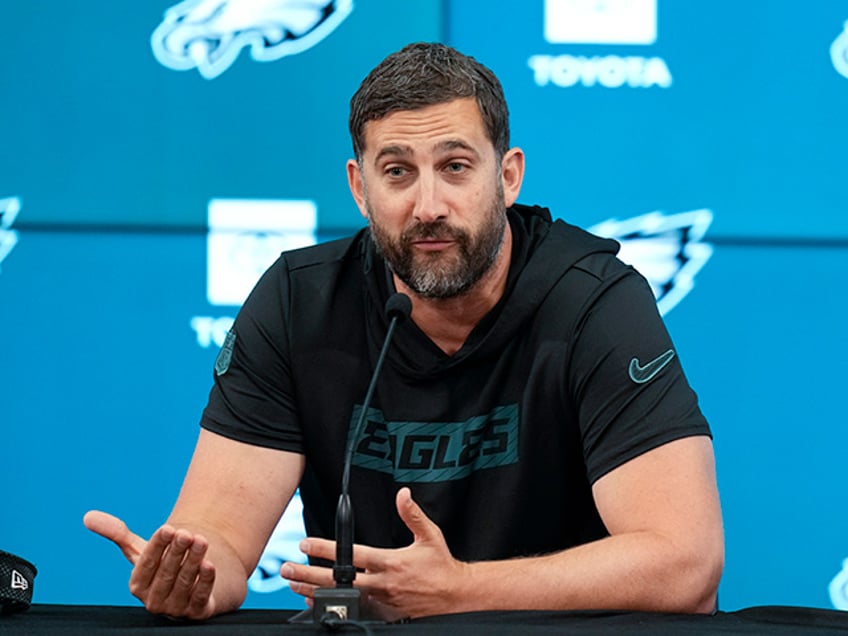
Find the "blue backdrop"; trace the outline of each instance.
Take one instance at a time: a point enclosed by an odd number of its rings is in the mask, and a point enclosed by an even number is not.
[[[69,3],[43,0],[0,5],[0,219],[0,480],[9,487],[0,518],[0,546],[37,564],[36,602],[134,604],[126,588],[129,569],[118,551],[83,528],[80,517],[91,507],[115,512],[141,534],[150,534],[169,513],[193,448],[218,346],[250,284],[280,249],[348,233],[362,224],[343,177],[349,154],[347,101],[366,72],[386,54],[413,40],[442,40],[478,57],[501,76],[512,111],[513,139],[529,156],[522,202],[549,205],[557,216],[621,239],[625,256],[651,278],[691,382],[713,427],[727,536],[727,566],[720,593],[724,610],[766,603],[848,608],[843,460],[848,438],[843,402],[848,231],[845,154],[848,143],[848,4],[835,0],[814,3],[646,0],[593,3],[576,0],[409,2],[327,2],[330,18],[259,27],[254,2]],[[296,514],[283,522],[250,586],[249,606],[294,607],[301,603],[275,575],[298,530]]]

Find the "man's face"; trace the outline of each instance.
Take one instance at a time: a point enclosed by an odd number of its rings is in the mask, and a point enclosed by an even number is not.
[[[349,162],[348,171],[352,189],[362,212],[368,219],[377,248],[397,277],[416,293],[427,298],[450,298],[460,295],[474,285],[492,266],[503,242],[506,221],[505,208],[513,202],[505,200],[500,166],[474,99],[460,99],[412,111],[399,111],[365,125],[365,145],[361,164]]]

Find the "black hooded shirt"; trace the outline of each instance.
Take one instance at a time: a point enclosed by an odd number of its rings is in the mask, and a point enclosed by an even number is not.
[[[453,356],[445,354],[409,319],[398,326],[355,448],[350,483],[357,543],[380,547],[402,547],[413,540],[394,508],[397,489],[409,485],[416,500],[442,531],[454,557],[463,560],[489,560],[548,553],[601,538],[607,534],[591,495],[594,481],[629,460],[670,440],[711,433],[682,369],[646,280],[615,257],[619,245],[552,218],[545,208],[516,205],[507,210],[514,240],[506,292]],[[362,403],[389,323],[383,307],[394,290],[388,268],[375,251],[366,228],[354,237],[285,253],[263,276],[241,309],[217,362],[214,383],[201,423],[208,430],[247,443],[305,454],[306,467],[301,486],[307,534],[332,539],[345,450],[361,413]]]

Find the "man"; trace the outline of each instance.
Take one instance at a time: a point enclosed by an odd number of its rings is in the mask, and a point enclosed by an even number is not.
[[[399,326],[356,449],[351,485],[356,517],[355,578],[373,611],[390,618],[490,609],[573,609],[606,608],[688,612],[713,611],[723,562],[723,536],[710,435],[643,278],[614,258],[617,245],[551,219],[547,210],[516,205],[524,173],[524,154],[509,144],[508,115],[500,84],[488,68],[441,44],[414,44],[389,57],[370,73],[352,99],[350,125],[356,159],[346,165],[351,193],[370,227],[353,238],[283,254],[248,298],[216,363],[215,381],[192,462],[170,519],[145,542],[119,520],[98,511],[86,515],[86,526],[117,543],[134,565],[129,588],[153,612],[198,619],[238,608],[268,537],[296,488],[301,487],[308,538],[301,544],[312,565],[284,564],[281,571],[293,590],[310,599],[317,587],[332,586],[333,522],[345,448],[388,326],[382,307],[395,290],[412,298],[411,319]]]

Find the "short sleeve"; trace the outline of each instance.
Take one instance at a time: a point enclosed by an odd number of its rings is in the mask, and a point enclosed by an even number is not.
[[[285,303],[288,287],[285,260],[281,257],[261,278],[239,312],[215,365],[214,384],[201,420],[201,426],[211,431],[236,440],[265,447],[303,453],[303,444],[297,406],[295,402],[287,338]]]
[[[625,462],[660,445],[680,438],[697,435],[712,435],[699,407],[697,397],[685,377],[678,354],[657,309],[654,297],[646,281],[634,269],[632,273],[620,278],[601,293],[593,303],[576,330],[571,359],[571,391],[577,406],[585,460],[591,483]]]

